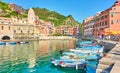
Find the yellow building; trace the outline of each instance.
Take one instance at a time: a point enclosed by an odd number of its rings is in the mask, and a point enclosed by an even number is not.
[[[38,16],[36,16],[33,9],[31,7],[28,12],[28,17],[26,18],[21,19],[17,17],[8,18],[0,17],[0,40],[8,40],[23,39],[39,39],[40,36],[47,36],[54,33],[55,28],[52,24],[51,22],[47,22],[39,19]]]
[[[0,17],[0,40],[9,39],[13,39],[13,26],[12,28],[13,25],[12,20],[13,19],[9,18]]]

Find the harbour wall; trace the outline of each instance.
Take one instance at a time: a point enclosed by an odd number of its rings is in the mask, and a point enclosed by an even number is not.
[[[118,42],[113,41],[101,40],[97,40],[100,42],[105,46],[105,50],[104,48],[105,51],[106,49],[111,51],[107,52],[105,52],[103,56],[99,61],[96,71],[96,73],[120,73],[120,43]]]

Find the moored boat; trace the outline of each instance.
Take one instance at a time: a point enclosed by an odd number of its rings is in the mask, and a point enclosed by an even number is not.
[[[3,42],[0,42],[0,45],[5,45],[7,43]]]
[[[94,47],[92,48],[88,47],[86,48],[82,48],[70,49],[70,51],[75,52],[87,53],[91,53],[91,52],[96,54],[100,54],[102,57],[104,47]]]
[[[7,46],[8,45],[11,44],[9,45],[14,45],[18,43],[16,42],[5,42]]]
[[[24,41],[22,42],[21,40],[20,44],[27,44],[28,42],[29,41]]]
[[[85,54],[78,52],[64,52],[64,55],[59,58],[62,59],[68,59],[66,60],[71,59],[80,59],[93,60],[97,60],[101,57],[100,56],[99,54],[91,53],[83,53]]]
[[[21,44],[27,44],[29,42],[27,41],[19,41],[16,43]]]
[[[80,59],[78,60],[63,60],[59,59],[61,60],[57,59],[56,60],[52,60],[51,63],[56,66],[65,67],[72,68],[81,69],[85,69],[86,67],[86,61],[84,59],[84,61]]]

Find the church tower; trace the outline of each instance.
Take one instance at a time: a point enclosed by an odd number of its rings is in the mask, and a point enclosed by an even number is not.
[[[28,23],[33,24],[34,24],[35,20],[36,20],[36,16],[34,11],[31,7],[28,12]]]

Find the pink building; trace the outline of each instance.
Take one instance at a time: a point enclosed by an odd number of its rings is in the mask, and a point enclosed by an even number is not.
[[[87,35],[88,35],[88,32],[90,32],[86,30],[89,30],[91,28],[89,23],[92,22],[93,22],[92,36],[93,35],[95,37],[103,36],[107,36],[112,34],[113,35],[120,34],[120,27],[119,29],[120,25],[120,0],[117,1],[109,8],[101,12],[100,12],[92,18],[89,20],[83,23],[84,34]]]

